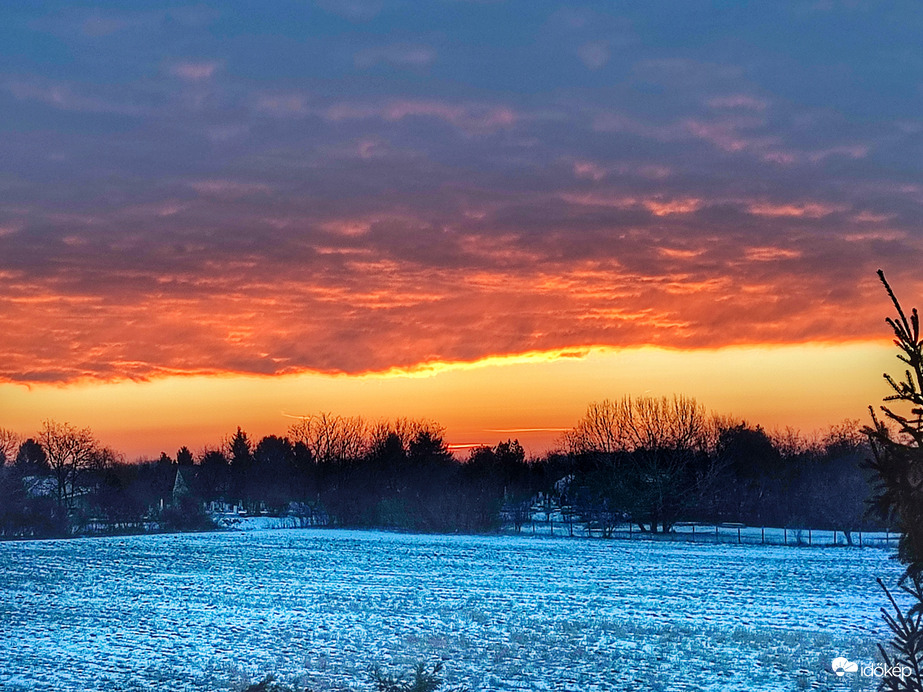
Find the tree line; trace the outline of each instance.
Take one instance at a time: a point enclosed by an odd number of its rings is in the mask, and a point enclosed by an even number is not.
[[[593,403],[574,427],[562,436],[557,450],[529,459],[516,439],[472,448],[462,460],[450,452],[443,427],[433,421],[405,419],[371,422],[359,418],[322,413],[300,419],[283,436],[269,435],[254,441],[240,427],[220,445],[194,454],[188,447],[130,463],[95,437],[91,430],[47,420],[35,436],[24,440],[9,430],[0,429],[0,535],[11,537],[72,535],[92,531],[188,530],[210,527],[209,506],[252,514],[295,515],[323,525],[445,532],[491,532],[508,523],[521,528],[538,502],[571,520],[588,523],[605,535],[629,523],[646,532],[668,532],[680,521],[721,522],[838,530],[851,540],[851,532],[876,525],[864,516],[870,491],[867,442],[856,423],[844,423],[811,441],[790,430],[775,434],[742,421],[713,415],[691,397],[628,397]]]

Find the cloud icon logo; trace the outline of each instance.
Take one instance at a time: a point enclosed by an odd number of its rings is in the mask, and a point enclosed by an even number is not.
[[[858,664],[854,662],[850,662],[846,657],[838,657],[833,659],[831,666],[834,673],[839,677],[843,677],[847,672],[852,673],[858,671]]]

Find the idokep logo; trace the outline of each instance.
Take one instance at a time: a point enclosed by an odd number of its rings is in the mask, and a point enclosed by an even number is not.
[[[831,666],[833,671],[837,676],[842,677],[848,672],[853,673],[858,671],[860,666],[855,662],[850,662],[846,657],[838,657],[833,659]]]
[[[831,665],[832,670],[838,677],[842,677],[847,673],[854,673],[859,672],[861,676],[865,677],[880,678],[884,677],[904,679],[912,675],[913,671],[909,666],[895,665],[887,666],[881,663],[875,664],[864,664],[860,667],[858,663],[849,661],[846,657],[837,657],[832,660]]]

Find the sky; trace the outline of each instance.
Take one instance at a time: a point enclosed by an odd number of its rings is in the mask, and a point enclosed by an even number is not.
[[[923,202],[923,5],[916,2],[546,2],[542,0],[351,0],[127,3],[65,1],[5,3],[0,8],[0,426],[31,435],[46,417],[86,426],[130,456],[213,444],[240,425],[257,435],[284,432],[294,417],[325,411],[373,418],[411,415],[439,419],[454,444],[492,443],[517,436],[539,453],[576,421],[590,401],[632,395],[695,395],[706,407],[771,427],[817,428],[864,415],[887,392],[880,373],[896,370],[885,317],[891,308],[874,272],[880,267],[908,305],[923,293],[919,264]]]

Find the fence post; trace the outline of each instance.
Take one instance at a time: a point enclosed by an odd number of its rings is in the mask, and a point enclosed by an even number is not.
[[[809,538],[809,546],[812,545],[812,529],[809,528],[808,530]]]
[[[783,544],[786,545],[787,545],[787,527],[784,527],[783,532],[784,530],[783,537]]]
[[[692,527],[692,541],[695,542],[695,525],[693,522]]]
[[[859,536],[859,544],[860,548],[863,547],[863,543],[862,532],[860,529],[859,533],[858,538]]]
[[[765,527],[761,527],[761,543],[764,544],[765,544]]]
[[[716,522],[715,529],[715,541],[717,544],[719,539],[718,532],[718,525]]]
[[[741,542],[741,528],[739,527],[737,529],[738,541],[739,545]]]

